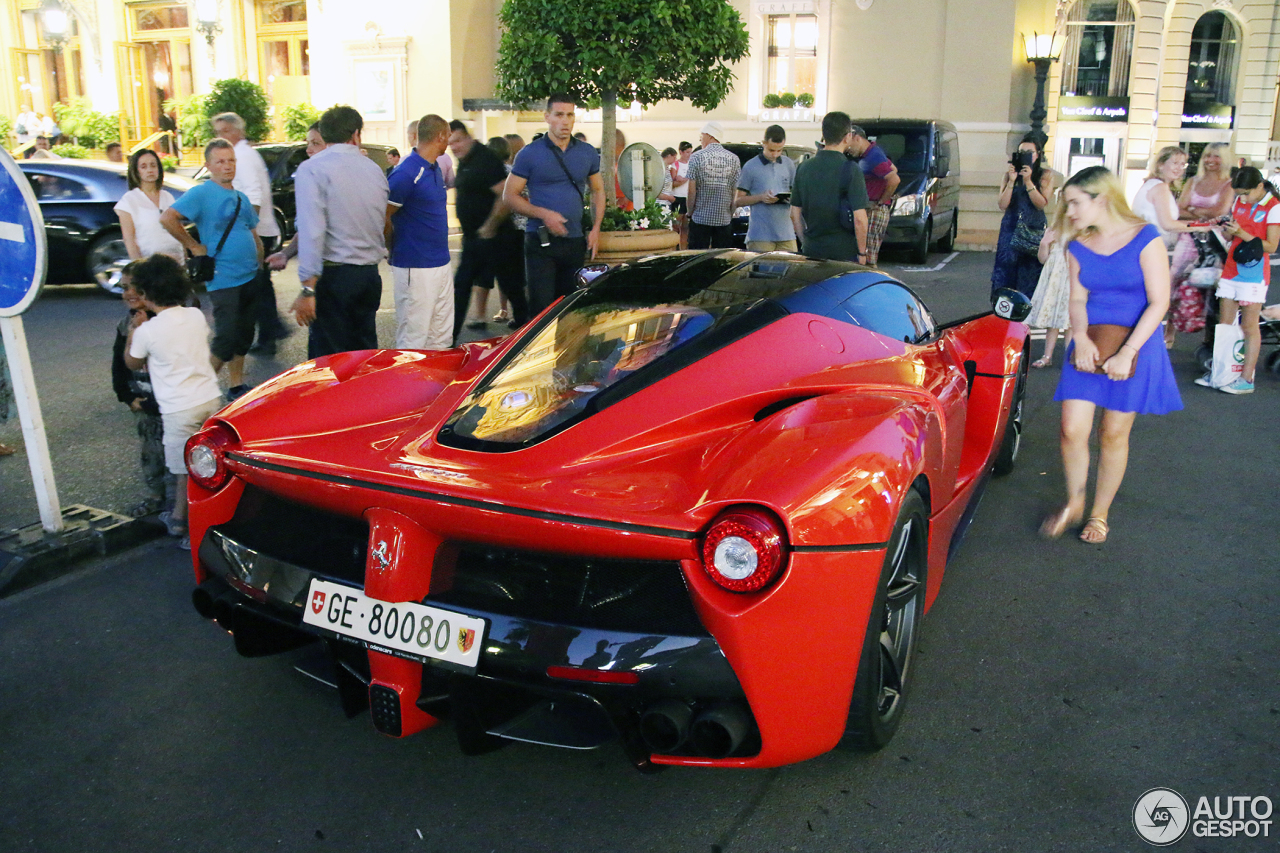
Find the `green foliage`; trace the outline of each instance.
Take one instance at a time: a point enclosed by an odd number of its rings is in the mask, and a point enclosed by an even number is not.
[[[763,101],[763,105],[765,108],[772,109],[778,108],[781,104],[779,96],[775,93],[765,94]]]
[[[290,141],[300,141],[305,139],[307,129],[315,122],[319,120],[321,113],[316,107],[308,103],[288,105],[281,108],[281,114],[283,121],[286,139]]]
[[[614,93],[620,102],[647,105],[670,99],[687,99],[705,112],[719,105],[728,94],[734,76],[730,64],[747,56],[748,34],[740,15],[727,0],[591,0],[581,3],[567,3],[562,0],[506,0],[499,15],[502,31],[497,64],[497,94],[514,103],[538,104],[553,92],[566,92],[588,105],[597,105]]]
[[[81,97],[54,104],[53,109],[61,132],[64,136],[74,139],[80,144],[93,147],[103,147],[107,142],[119,141],[119,122],[117,117],[93,110],[90,99]]]
[[[14,124],[13,120],[6,115],[0,114],[0,142],[6,148],[10,147],[11,140],[12,140]]]
[[[185,148],[201,148],[213,138],[213,131],[209,121],[207,109],[207,95],[192,95],[182,99],[172,99],[164,101],[162,107],[165,113],[178,113],[178,128]]]
[[[269,116],[270,104],[266,94],[262,87],[250,81],[237,78],[228,78],[215,82],[205,102],[206,113],[210,118],[224,112],[235,112],[245,121],[246,135],[251,141],[261,141],[269,135],[272,129]]]
[[[797,105],[806,108],[812,108],[815,102],[815,96],[811,93],[801,93],[796,98]]]
[[[610,207],[606,210],[602,223],[602,231],[616,231],[666,229],[670,227],[670,213],[654,200],[642,207],[630,212],[625,211],[618,207]]]
[[[175,172],[179,164],[178,157],[171,155],[162,155],[160,157],[163,170],[170,173]]]
[[[51,152],[64,158],[73,159],[89,159],[92,153],[89,149],[80,145],[69,143],[62,143],[51,147]]]
[[[780,105],[784,108],[793,108],[796,103],[797,97],[794,93],[788,92],[783,92],[779,96]]]

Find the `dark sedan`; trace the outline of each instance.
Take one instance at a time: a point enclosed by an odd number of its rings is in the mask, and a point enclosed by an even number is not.
[[[128,189],[125,166],[113,163],[66,159],[19,160],[19,166],[29,179],[43,216],[48,244],[48,263],[47,284],[62,284],[94,282],[110,293],[118,293],[121,270],[129,260],[114,207]],[[195,184],[181,176],[165,175],[164,186],[176,199]]]
[[[262,156],[271,179],[273,205],[283,240],[291,238],[295,231],[296,203],[295,198],[294,177],[298,168],[307,158],[304,141],[281,143],[260,143],[254,145],[255,150]],[[392,146],[370,143],[361,145],[361,150],[385,171],[389,166],[387,155]],[[195,174],[195,180],[199,181],[208,177],[208,172],[203,167]]]

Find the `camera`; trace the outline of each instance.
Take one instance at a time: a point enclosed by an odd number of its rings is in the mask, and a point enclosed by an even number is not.
[[[551,236],[549,230],[546,225],[540,225],[537,230],[540,246],[546,248],[550,246],[551,242]]]
[[[1034,165],[1035,155],[1029,151],[1018,150],[1012,153],[1010,162],[1017,171],[1024,167],[1031,167]]]

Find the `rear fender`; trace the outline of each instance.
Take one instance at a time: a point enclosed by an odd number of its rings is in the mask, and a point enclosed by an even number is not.
[[[808,399],[771,416],[726,447],[712,467],[721,473],[708,482],[705,504],[764,503],[786,521],[793,544],[812,546],[860,545],[887,541],[896,518],[897,508],[917,475],[938,470],[943,458],[937,404],[927,394],[880,388],[860,388]]]

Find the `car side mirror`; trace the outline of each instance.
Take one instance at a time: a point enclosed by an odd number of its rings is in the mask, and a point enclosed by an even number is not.
[[[1031,312],[1031,300],[1025,295],[1018,291],[1007,288],[1002,288],[992,293],[992,304],[994,313],[999,317],[1014,322],[1022,322]]]
[[[610,267],[606,264],[591,264],[583,267],[579,270],[576,276],[577,282],[577,289],[584,289],[589,286],[594,280],[608,271]]]

